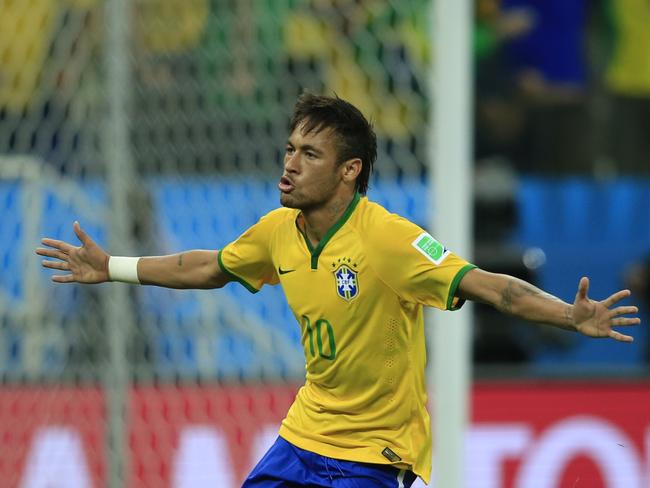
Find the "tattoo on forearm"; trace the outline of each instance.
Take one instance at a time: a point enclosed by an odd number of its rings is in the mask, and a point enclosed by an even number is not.
[[[512,305],[512,284],[513,283],[509,282],[505,289],[502,291],[501,300],[501,308],[503,312],[511,313]]]
[[[501,308],[504,312],[511,313],[512,309],[513,300],[526,296],[537,296],[546,298],[555,301],[561,301],[561,300],[523,281],[517,280],[510,280],[502,292],[501,297]]]
[[[577,330],[573,324],[573,320],[572,307],[569,305],[567,305],[564,310],[564,323],[554,323],[555,326],[567,331],[576,332]]]
[[[184,254],[181,253],[178,258],[177,266],[181,267],[183,266],[183,258]]]
[[[545,300],[564,303],[562,300],[524,281],[517,279],[511,279],[502,291],[501,295],[500,310],[506,313],[513,314],[513,304],[519,299],[526,296],[539,298]],[[573,323],[572,306],[566,305],[563,314],[563,323],[558,323],[554,321],[555,325],[568,330],[575,330]],[[539,317],[530,316],[527,313],[524,318],[531,320],[545,319],[543,316]]]
[[[501,300],[501,306],[503,311],[510,313],[512,312],[512,306],[513,300],[527,295],[534,296],[544,295],[544,292],[524,282],[516,281],[509,281],[508,284],[502,293]]]
[[[573,315],[572,311],[573,311],[572,307],[568,304],[565,308],[565,312],[564,316],[565,320],[565,325],[561,326],[563,329],[575,331],[576,330],[573,324]]]

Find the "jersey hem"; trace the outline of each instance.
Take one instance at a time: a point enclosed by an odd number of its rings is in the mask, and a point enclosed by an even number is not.
[[[250,292],[254,294],[260,291],[227,269],[222,260],[222,254],[223,248],[218,253],[218,262],[219,266],[223,272],[233,280],[239,282],[243,286]]]
[[[309,451],[316,454],[334,459],[369,464],[380,464],[386,466],[391,466],[400,469],[405,469],[410,471],[423,480],[428,485],[429,478],[416,471],[413,466],[405,463],[396,463],[384,462],[374,459],[361,459],[357,457],[344,456],[341,452],[334,448],[328,449],[326,445],[307,440],[301,437],[297,436],[283,425],[281,425],[278,435],[288,442],[301,449]]]
[[[446,310],[453,311],[459,310],[466,301],[463,299],[459,299],[454,306],[453,301],[460,283],[465,274],[473,269],[477,268],[477,266],[472,264],[467,264],[459,270],[453,279],[450,287],[448,297]]]

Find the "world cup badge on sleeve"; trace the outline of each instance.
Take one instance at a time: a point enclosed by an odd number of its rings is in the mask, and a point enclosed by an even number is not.
[[[350,301],[359,295],[358,273],[346,264],[341,264],[334,272],[337,292],[339,296],[347,301]]]

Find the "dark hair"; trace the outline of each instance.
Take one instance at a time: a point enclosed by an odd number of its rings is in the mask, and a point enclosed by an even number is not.
[[[338,157],[339,163],[358,157],[362,162],[362,169],[356,180],[356,190],[362,194],[366,195],[370,175],[377,156],[377,141],[372,125],[356,107],[335,95],[334,97],[320,96],[306,93],[300,96],[296,103],[290,124],[291,133],[300,125],[304,123],[303,130],[308,133],[313,131],[317,133],[325,129],[332,129],[338,137]]]

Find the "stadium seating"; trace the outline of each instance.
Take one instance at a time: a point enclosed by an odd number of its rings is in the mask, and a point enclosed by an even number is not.
[[[541,286],[566,300],[573,298],[579,277],[584,274],[592,278],[591,297],[603,297],[623,285],[622,272],[628,264],[650,251],[650,180],[621,180],[601,183],[577,179],[555,180],[525,178],[520,181],[517,197],[519,220],[510,244],[542,248],[547,258],[539,273]],[[223,377],[244,376],[261,362],[269,362],[279,375],[295,374],[301,351],[299,331],[279,287],[266,287],[254,296],[240,286],[233,284],[218,292],[180,292],[146,287],[138,291],[139,311],[144,334],[151,342],[155,369],[161,373],[188,374],[209,370]],[[236,238],[240,232],[278,204],[275,181],[249,178],[214,179],[202,178],[178,180],[155,177],[146,182],[153,202],[156,235],[160,254],[194,248],[218,248]],[[26,242],[23,230],[23,183],[3,180],[0,184],[0,206],[3,210],[0,238],[0,307],[24,307],[23,265],[37,242]],[[633,365],[640,361],[643,347],[627,348],[598,341],[585,340],[576,336],[574,348],[541,350],[535,361],[535,367],[548,368],[577,363],[597,365],[604,362]],[[414,179],[400,182],[375,181],[369,193],[372,199],[422,225],[427,225],[426,182]],[[73,240],[69,224],[77,218],[102,245],[107,241],[102,222],[83,222],[79,210],[50,190],[42,201],[41,227],[44,235]],[[51,313],[72,314],[84,298],[74,287],[55,287],[45,284],[50,272],[42,271],[43,288],[57,307]],[[4,322],[2,330],[2,370],[21,367],[20,331]],[[278,354],[256,359],[252,342],[259,330],[278,335],[292,346],[292,354]],[[99,183],[84,183],[83,193],[100,204],[106,201],[105,191]],[[246,311],[250,324],[234,324],[228,317],[231,310]],[[205,321],[217,321],[206,328]],[[64,350],[57,357],[64,362]],[[249,325],[255,332],[246,334]]]

